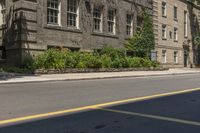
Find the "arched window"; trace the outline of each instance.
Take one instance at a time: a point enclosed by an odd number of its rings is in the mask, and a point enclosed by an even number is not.
[[[47,0],[47,23],[50,24],[59,25],[60,23],[60,0]]]
[[[0,3],[0,25],[5,24],[5,17],[6,13],[5,0],[1,0]]]

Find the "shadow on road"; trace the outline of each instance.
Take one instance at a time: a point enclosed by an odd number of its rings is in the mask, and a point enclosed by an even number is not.
[[[171,96],[149,100],[131,103],[105,108],[94,109],[94,110],[76,113],[74,114],[67,114],[63,116],[41,120],[10,126],[0,128],[0,133],[200,133],[200,91],[196,91],[191,93]]]

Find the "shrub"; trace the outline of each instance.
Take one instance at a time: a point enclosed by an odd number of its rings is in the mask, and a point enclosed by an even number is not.
[[[91,54],[84,54],[83,60],[86,62],[86,66],[89,68],[102,68],[102,63],[99,56],[95,56]]]
[[[65,64],[66,54],[67,51],[63,50],[62,51],[55,49],[50,49],[48,50],[42,54],[38,56],[35,60],[35,63],[34,64],[36,68],[54,69],[61,69],[65,68]]]
[[[105,68],[111,68],[112,66],[112,62],[111,57],[110,57],[106,55],[102,55],[101,57],[102,67]]]
[[[152,62],[148,59],[142,58],[141,57],[140,62],[142,66],[142,67],[146,67],[147,68],[151,67],[152,63],[151,65]]]
[[[80,68],[84,69],[88,67],[86,66],[85,62],[80,61],[76,66],[76,68]]]
[[[125,49],[115,48],[114,48],[111,46],[106,46],[104,47],[103,47],[99,54],[101,55],[105,55],[108,56],[113,60],[117,58],[122,58],[126,56],[125,52],[126,54]]]
[[[129,60],[130,64],[130,67],[133,68],[137,68],[142,67],[141,60],[141,58],[137,57],[132,57],[134,58],[129,58],[130,62]]]
[[[48,50],[42,54],[35,58],[32,64],[32,67],[36,69],[55,69],[74,68],[124,68],[128,68],[149,67],[157,67],[160,65],[156,62],[153,62],[148,59],[137,57],[127,57],[124,52],[123,49],[115,49],[111,47],[106,47],[99,53],[100,54],[96,53],[73,52],[65,50],[61,50],[51,49]]]

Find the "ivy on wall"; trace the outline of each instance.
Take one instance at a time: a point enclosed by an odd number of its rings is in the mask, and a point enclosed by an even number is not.
[[[136,56],[145,57],[149,57],[150,52],[154,49],[155,43],[154,35],[153,22],[152,17],[149,16],[146,10],[145,12],[145,9],[141,15],[141,16],[143,19],[143,26],[137,29],[135,33],[132,37],[128,39],[127,43],[125,44],[125,48],[126,48],[128,53],[132,53]]]

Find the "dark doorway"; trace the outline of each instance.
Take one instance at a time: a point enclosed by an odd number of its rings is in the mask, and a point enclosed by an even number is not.
[[[188,67],[188,51],[186,50],[184,50],[184,67]]]

